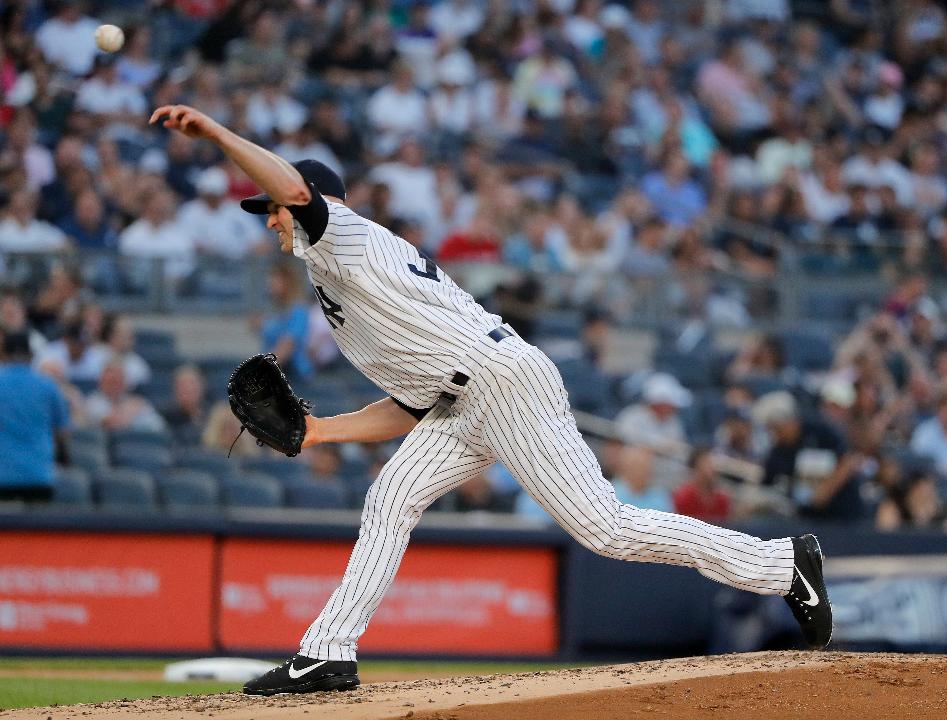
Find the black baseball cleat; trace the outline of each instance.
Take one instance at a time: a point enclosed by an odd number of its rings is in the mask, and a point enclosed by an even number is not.
[[[360,684],[356,662],[318,660],[300,655],[296,655],[281,665],[246,683],[242,689],[245,694],[269,696],[278,694],[299,693],[352,689]]]
[[[812,649],[824,649],[831,640],[833,628],[832,611],[823,577],[823,555],[817,538],[809,533],[798,538],[792,538],[794,553],[794,573],[789,593],[784,598],[800,625],[804,638]]]

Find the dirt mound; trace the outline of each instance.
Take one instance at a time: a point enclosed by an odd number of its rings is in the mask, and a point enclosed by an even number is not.
[[[139,720],[144,713],[166,720],[192,720],[211,717],[226,720],[308,719],[305,715],[353,720],[408,718],[415,720],[553,720],[610,720],[627,717],[761,719],[831,718],[835,720],[909,717],[913,720],[947,717],[947,656],[787,652],[720,656],[546,672],[367,684],[350,693],[253,698],[234,693],[199,697],[167,698],[0,712],[2,720]]]

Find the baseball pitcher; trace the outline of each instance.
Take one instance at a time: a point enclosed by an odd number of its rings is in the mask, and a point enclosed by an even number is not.
[[[303,637],[297,655],[243,687],[246,693],[264,695],[352,688],[358,684],[356,645],[397,572],[414,526],[427,506],[498,460],[506,465],[522,486],[577,541],[594,552],[620,560],[664,563],[691,567],[712,580],[755,593],[784,596],[810,645],[820,649],[830,642],[833,618],[823,579],[821,550],[815,537],[761,539],[682,516],[621,504],[577,429],[559,371],[547,357],[483,307],[410,244],[345,206],[345,184],[331,169],[316,161],[289,162],[233,133],[194,108],[176,105],[157,108],[149,122],[214,142],[265,191],[241,202],[246,211],[267,216],[267,226],[277,234],[282,249],[305,261],[314,291],[343,355],[389,396],[356,412],[332,417],[312,417],[308,404],[293,395],[272,356],[257,356],[237,370],[228,388],[235,413],[255,437],[293,456],[302,448],[324,442],[377,442],[407,435],[367,492],[359,535],[341,583]]]

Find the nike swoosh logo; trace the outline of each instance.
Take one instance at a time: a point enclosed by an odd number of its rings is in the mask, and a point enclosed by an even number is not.
[[[327,663],[329,661],[323,661],[297,671],[291,663],[288,672],[290,679],[297,679],[309,673],[319,667]]]
[[[813,607],[819,605],[819,597],[805,577],[798,569],[798,567],[794,566],[809,595],[809,600],[802,600],[803,603]]]

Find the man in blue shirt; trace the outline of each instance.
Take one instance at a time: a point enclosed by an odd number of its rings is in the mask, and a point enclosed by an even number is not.
[[[23,333],[10,333],[3,338],[3,358],[0,364],[0,500],[42,501],[52,499],[54,484],[54,464],[57,443],[62,451],[69,419],[67,403],[52,380],[32,370],[28,336]]]

